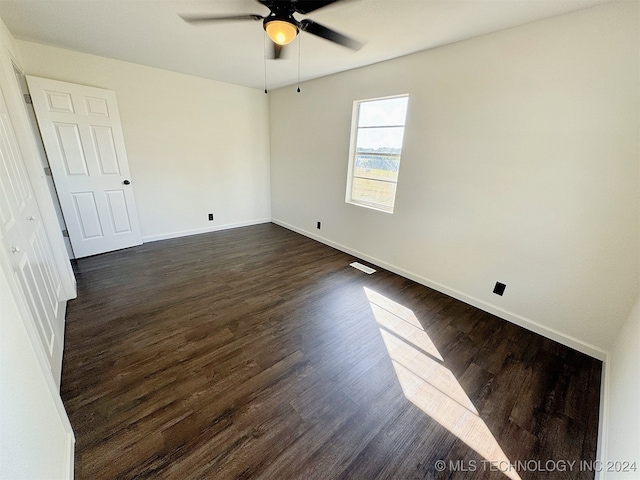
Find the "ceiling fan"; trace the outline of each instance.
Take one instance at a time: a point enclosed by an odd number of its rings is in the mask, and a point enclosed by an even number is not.
[[[320,24],[310,19],[297,20],[294,16],[295,13],[306,14],[341,0],[256,0],[270,10],[269,14],[265,16],[257,14],[246,14],[219,16],[179,15],[182,19],[191,24],[200,24],[204,23],[243,20],[262,21],[264,29],[273,43],[273,58],[277,59],[281,57],[283,47],[292,41],[301,30],[357,51],[363,45],[356,40]]]

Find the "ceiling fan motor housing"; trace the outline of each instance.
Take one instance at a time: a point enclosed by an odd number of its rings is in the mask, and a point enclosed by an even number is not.
[[[263,20],[263,28],[274,42],[280,45],[285,45],[291,42],[299,33],[298,22],[293,16],[294,11],[290,3],[284,3],[274,2],[269,6],[271,11]]]
[[[274,44],[274,59],[280,58],[281,48],[295,39],[300,31],[313,35],[357,51],[362,45],[362,43],[322,25],[309,18],[298,20],[294,17],[294,13],[305,15],[341,0],[255,0],[269,10],[269,14],[265,16],[253,13],[234,15],[179,15],[189,24],[200,24],[210,22],[220,22],[245,20],[250,21],[263,21],[263,27]]]

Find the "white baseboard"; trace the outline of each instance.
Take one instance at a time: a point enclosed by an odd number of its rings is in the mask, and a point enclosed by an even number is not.
[[[608,449],[609,414],[608,407],[610,403],[610,356],[607,352],[606,357],[603,361],[603,369],[601,378],[600,401],[597,450],[596,459],[601,462],[601,465],[605,465],[609,454]],[[595,480],[606,480],[608,476],[605,467],[595,474]]]
[[[272,218],[264,218],[262,219],[258,219],[242,222],[220,225],[216,225],[209,227],[197,229],[174,232],[156,235],[146,236],[142,237],[143,243],[151,242],[181,237],[213,232],[218,231],[265,223],[270,223]]]
[[[67,434],[66,444],[67,448],[67,458],[66,473],[65,477],[69,480],[73,480],[74,478],[75,441],[74,435],[72,432]]]
[[[593,357],[603,362],[597,448],[596,458],[604,466],[608,453],[608,416],[610,365],[608,352],[590,344],[521,316],[498,307],[416,274],[390,264],[381,260],[349,248],[318,235],[276,219],[271,219],[273,223],[342,251],[433,289],[488,312],[529,330]],[[595,472],[595,480],[606,480],[607,476],[605,471]]]
[[[581,352],[602,361],[606,360],[607,352],[595,346],[542,324],[501,308],[432,280],[426,278],[361,252],[357,251],[318,235],[276,219],[271,219],[273,223],[352,255],[392,272],[421,284],[504,319],[519,326]]]

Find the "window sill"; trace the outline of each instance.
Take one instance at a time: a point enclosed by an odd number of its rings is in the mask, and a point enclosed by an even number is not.
[[[381,207],[376,206],[349,200],[344,201],[348,204],[377,211],[389,214],[393,214],[393,209],[385,209]]]

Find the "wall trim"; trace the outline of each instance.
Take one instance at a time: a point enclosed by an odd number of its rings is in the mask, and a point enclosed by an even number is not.
[[[167,233],[163,234],[147,236],[142,236],[143,243],[151,242],[181,237],[213,232],[242,227],[266,223],[270,223],[272,218],[261,218],[263,219],[258,219],[241,222],[219,225],[215,225],[211,227]]]
[[[602,470],[595,475],[595,480],[605,480],[609,477],[606,470],[606,462],[608,457],[609,419],[610,391],[610,354],[606,353],[603,363],[601,379],[600,400],[599,422],[598,429],[598,437],[596,455],[597,460],[599,460],[603,466]]]
[[[277,219],[272,219],[273,223],[320,242],[344,252],[358,257],[373,264],[464,302],[529,330],[602,361],[606,360],[608,353],[600,348],[527,318],[476,298],[442,284],[379,259],[332,241],[326,238]]]
[[[610,356],[609,352],[553,329],[544,326],[539,323],[503,309],[426,278],[342,245],[326,238],[276,219],[271,219],[273,223],[354,256],[421,284],[500,317],[515,324],[595,358],[603,362],[601,381],[599,420],[596,459],[605,465],[608,453],[608,437],[607,433],[608,423],[610,364]],[[607,480],[607,475],[605,471],[595,472],[595,480]]]
[[[74,479],[74,464],[75,442],[75,435],[71,432],[67,434],[66,444],[67,450],[67,463],[66,467],[65,478],[72,480]]]

